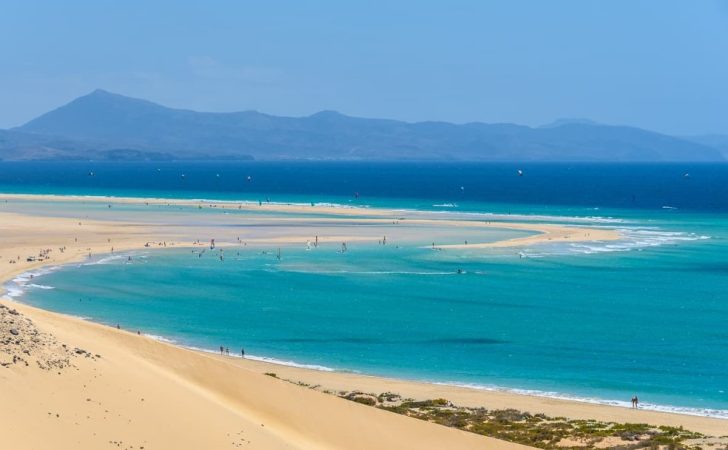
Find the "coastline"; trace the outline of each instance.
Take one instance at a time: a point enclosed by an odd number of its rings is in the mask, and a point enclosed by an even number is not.
[[[396,376],[367,373],[346,368],[338,369],[326,366],[270,357],[263,355],[245,354],[244,365],[261,373],[282,372],[288,379],[305,380],[307,384],[317,384],[317,373],[329,373],[353,378],[346,383],[339,384],[340,379],[330,384],[340,390],[344,387],[348,390],[355,390],[358,384],[382,387],[383,383],[425,387],[412,391],[418,393],[412,398],[421,398],[423,392],[438,394],[453,393],[457,399],[461,397],[460,391],[464,390],[485,402],[489,400],[489,395],[480,396],[472,392],[492,393],[498,396],[526,396],[539,406],[534,409],[535,413],[545,413],[551,415],[572,417],[565,409],[547,407],[542,409],[543,405],[552,406],[551,401],[583,404],[631,410],[630,402],[596,397],[581,397],[564,392],[543,391],[512,386],[490,385],[430,379],[417,379],[404,376]],[[723,420],[728,421],[728,411],[704,408],[657,404],[649,404],[641,402],[640,411]],[[13,279],[4,282],[0,279],[0,299],[10,301],[15,304],[41,309],[16,298],[22,296],[23,291],[12,291],[7,287],[18,279],[28,279],[27,275],[34,274],[40,276],[68,265],[79,264],[94,264],[109,257],[101,255],[97,262],[72,261],[61,265],[45,266],[19,274]],[[141,332],[143,337],[192,351],[219,357],[218,351],[212,348],[181,344],[171,336],[158,335]],[[612,421],[620,420],[618,413],[583,416],[573,416],[572,418]],[[48,312],[113,328],[112,324],[99,322],[89,318],[52,311]],[[467,399],[461,405],[477,408],[478,403]],[[242,358],[237,355],[227,356],[223,359],[235,361]],[[117,256],[124,259],[127,254],[135,254],[135,249]],[[668,420],[663,423],[678,426],[682,423]],[[360,381],[370,379],[379,380],[382,384]],[[527,407],[522,406],[523,411],[533,411]],[[437,391],[433,386],[440,386],[442,391]],[[508,403],[502,403],[499,407],[505,408]]]
[[[337,369],[326,366],[281,359],[260,355],[246,354],[244,360],[238,355],[224,356],[224,360],[239,361],[244,367],[262,373],[279,372],[290,380],[304,381],[308,384],[321,384],[321,380],[317,373],[334,374],[351,380],[330,380],[333,390],[355,390],[362,385],[382,388],[386,384],[407,386],[401,391],[415,393],[412,398],[424,398],[424,393],[428,393],[436,397],[461,398],[463,389],[467,394],[461,405],[471,407],[478,407],[480,402],[492,404],[491,393],[495,397],[505,396],[506,400],[497,402],[500,408],[506,408],[512,402],[513,396],[530,398],[527,403],[518,408],[524,411],[580,419],[594,419],[606,421],[617,421],[626,419],[617,412],[607,414],[591,412],[587,415],[573,415],[569,408],[573,403],[631,410],[630,402],[595,397],[585,398],[563,392],[550,392],[514,387],[422,379],[365,373],[348,369]],[[728,411],[703,408],[655,404],[646,404],[642,402],[639,410],[654,413],[713,419],[728,421]],[[142,336],[162,343],[212,356],[220,356],[215,349],[181,344],[172,337],[141,332]],[[0,300],[9,300],[14,304],[41,309],[17,299],[22,293],[15,293],[5,288],[14,279],[3,283],[0,279]],[[74,261],[57,266],[43,267],[19,274],[16,279],[32,273],[42,271],[46,273],[61,268],[66,265],[79,263]],[[76,320],[82,320],[112,328],[112,324],[99,322],[85,317],[47,311]],[[681,426],[683,422],[668,419],[659,423],[669,426]],[[566,408],[554,408],[553,402],[566,402]],[[480,398],[475,402],[468,397]],[[418,389],[407,389],[416,386]],[[482,396],[476,393],[487,393]],[[364,382],[361,380],[377,380]],[[703,429],[699,424],[696,428]]]
[[[636,421],[669,426],[680,426],[717,437],[728,425],[724,419],[642,410],[634,411],[621,407],[506,392],[337,372],[327,372],[196,352],[156,340],[19,303],[2,300],[2,304],[18,309],[42,329],[46,329],[64,341],[78,341],[89,347],[96,344],[105,349],[101,354],[116,354],[120,359],[136,357],[135,362],[151,371],[150,376],[160,371],[174,378],[181,386],[203,395],[207,400],[210,395],[240,416],[240,411],[245,411],[248,417],[261,417],[252,405],[228,393],[221,394],[203,380],[196,378],[191,380],[170,357],[182,355],[187,364],[211,364],[218,370],[235,371],[235,376],[245,373],[246,380],[282,401],[277,395],[281,382],[270,384],[264,374],[273,371],[280,377],[333,390],[362,390],[366,392],[392,391],[416,399],[445,398],[459,405],[494,408],[509,408],[577,419],[593,419],[609,421]],[[92,255],[108,254],[113,245],[115,253],[168,247],[189,248],[194,246],[188,230],[176,230],[172,233],[163,225],[133,222],[83,220],[80,226],[75,219],[33,216],[1,212],[5,234],[2,238],[3,250],[0,256],[0,283],[4,284],[26,272],[46,267],[80,262]],[[332,414],[344,414],[342,420],[370,420],[382,426],[395,422],[398,432],[405,427],[408,440],[413,437],[409,433],[423,433],[433,442],[444,442],[467,449],[472,443],[490,448],[522,448],[502,441],[481,441],[482,437],[374,410],[364,413],[361,405],[348,406],[348,402],[315,392],[305,394],[307,402],[313,402]],[[468,248],[483,248],[493,246],[515,246],[546,242],[560,233],[561,239],[591,238],[592,229],[546,224],[486,223],[491,228],[520,228],[541,234],[492,243],[468,244]],[[292,432],[289,425],[276,422],[286,442],[297,441],[308,442],[312,448],[322,446],[298,430],[307,419],[301,415],[295,417],[296,428]],[[49,259],[41,261],[21,261],[11,265],[6,262],[11,253],[24,257],[45,248],[54,248],[68,246],[62,255],[54,251]],[[249,241],[262,244],[274,242],[298,243],[305,242],[305,236],[288,235]],[[449,226],[473,226],[472,222],[443,219],[436,222]],[[308,390],[292,385],[282,390],[295,397]],[[57,201],[57,196],[23,196],[27,200]],[[275,414],[268,412],[262,415],[270,418],[287,413],[280,403]],[[285,209],[295,213],[310,212],[310,208],[298,206]],[[280,433],[273,437],[263,433],[255,439],[274,441],[281,437]],[[367,208],[366,214],[390,217],[392,212],[373,211]],[[435,219],[408,219],[408,223],[429,224]],[[346,438],[329,430],[332,443]],[[320,404],[308,395],[327,397]],[[464,248],[464,244],[441,245],[446,248]],[[149,199],[128,199],[129,202],[144,203]],[[420,425],[402,425],[400,418]],[[133,354],[141,348],[148,352],[141,356]],[[220,245],[231,245],[231,235]],[[82,239],[77,244],[70,241],[77,235]],[[603,239],[619,239],[617,233]],[[109,202],[109,198],[100,198],[97,202]],[[350,210],[350,214],[363,214],[357,210]],[[158,412],[169,412],[165,405]],[[432,427],[449,431],[430,431]],[[185,205],[198,206],[194,201]],[[11,198],[0,194],[0,199]]]

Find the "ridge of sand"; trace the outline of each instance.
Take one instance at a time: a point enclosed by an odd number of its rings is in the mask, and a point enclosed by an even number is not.
[[[13,449],[39,448],[100,449],[104,448],[167,449],[230,448],[345,448],[360,449],[383,448],[446,448],[517,449],[526,447],[404,417],[310,390],[258,373],[206,354],[177,347],[131,333],[21,305],[12,305],[60,340],[100,354],[96,359],[74,359],[72,368],[56,372],[13,366],[0,375],[3,406],[0,410],[0,422],[14,431],[1,437],[2,443]]]
[[[180,206],[204,208],[212,208],[273,213],[300,214],[324,214],[340,217],[329,218],[283,217],[259,218],[255,219],[264,222],[274,221],[284,224],[328,223],[335,226],[353,216],[358,216],[357,223],[388,225],[392,223],[407,225],[434,225],[444,227],[471,227],[477,229],[502,229],[534,232],[532,236],[488,242],[452,243],[437,242],[438,249],[445,249],[515,247],[545,243],[562,242],[617,241],[622,237],[617,230],[603,227],[588,227],[537,222],[536,220],[547,221],[549,216],[503,215],[494,214],[482,217],[478,220],[466,220],[462,218],[470,213],[450,212],[443,213],[430,211],[402,210],[387,208],[374,208],[358,206],[331,206],[327,204],[306,205],[287,203],[258,203],[247,201],[150,198],[64,195],[8,194],[0,193],[0,200],[41,201],[61,201],[68,202],[109,204],[113,203],[151,206]],[[294,235],[256,240],[261,243],[275,242],[280,243],[301,243],[312,237]],[[377,238],[366,236],[342,236],[352,242]]]

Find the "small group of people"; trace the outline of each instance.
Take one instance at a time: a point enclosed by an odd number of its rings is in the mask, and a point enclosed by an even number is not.
[[[220,354],[229,356],[230,354],[229,348],[227,347],[220,346]],[[245,357],[245,353],[244,348],[241,348],[241,357],[243,358]]]

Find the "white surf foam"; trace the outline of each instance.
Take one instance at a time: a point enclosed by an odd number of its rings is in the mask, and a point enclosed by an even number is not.
[[[629,220],[607,216],[558,216],[538,214],[511,214],[487,212],[465,211],[439,210],[394,209],[394,211],[416,215],[427,215],[434,214],[445,215],[457,219],[463,219],[493,221],[497,221],[507,227],[509,222],[543,222],[589,224],[597,225],[600,224],[622,224],[629,223]]]
[[[47,290],[55,289],[55,287],[46,285],[32,283],[28,283],[27,285],[26,283],[26,287],[31,288]]]
[[[171,344],[175,344],[178,342],[173,339],[167,338],[163,336],[152,334],[146,333],[142,333],[143,336],[150,338],[157,341],[166,343]]]
[[[120,261],[127,260],[130,256],[133,259],[144,259],[148,257],[148,252],[138,251],[125,251],[127,252],[117,253],[112,255],[108,255],[98,258],[94,258],[88,259],[79,265],[85,266],[100,265],[105,265],[114,263]]]
[[[455,272],[446,272],[442,271],[434,272],[410,271],[349,271],[345,270],[323,271],[316,271],[296,270],[299,272],[321,274],[344,274],[367,275],[452,275],[457,273]]]
[[[3,288],[5,292],[4,296],[11,299],[15,299],[22,296],[28,288],[45,289],[53,289],[53,286],[41,285],[30,281],[59,269],[61,266],[48,266],[50,267],[40,268],[25,272],[18,275],[14,278],[3,285]]]
[[[24,289],[16,287],[12,285],[8,284],[7,283],[4,287],[5,293],[5,297],[12,299],[19,297],[24,293]]]
[[[68,264],[43,267],[24,272],[4,284],[3,288],[5,292],[4,296],[11,299],[16,299],[20,297],[29,289],[38,289],[47,290],[54,289],[54,287],[33,282],[38,278],[62,268]],[[144,252],[124,252],[124,253],[89,259],[82,263],[68,263],[74,265],[81,266],[101,264],[110,264],[116,261],[124,260],[131,256],[134,258],[146,258],[148,253]]]
[[[337,370],[327,366],[308,364],[303,364],[288,360],[283,360],[267,357],[252,355],[246,353],[245,358],[246,359],[274,364],[284,366],[294,367],[327,372],[333,372]],[[214,350],[192,346],[184,346],[187,348],[197,351],[213,354],[219,354],[219,350]],[[231,354],[229,356],[241,358],[243,357],[239,354]]]
[[[641,249],[666,245],[672,245],[680,243],[710,239],[710,236],[702,235],[690,232],[668,231],[645,227],[632,227],[630,228],[619,228],[615,229],[621,234],[621,239],[614,241],[598,241],[586,243],[575,243],[569,244],[569,248],[572,252],[588,254],[610,252],[641,250]]]
[[[349,205],[331,202],[303,202],[294,202],[264,201],[260,202],[257,200],[218,200],[201,198],[199,199],[190,199],[186,200],[172,199],[167,200],[170,202],[180,201],[193,202],[197,202],[208,205],[216,205],[235,206],[239,205],[250,206],[267,205],[282,206],[305,207],[321,207],[346,209],[359,208],[368,208],[370,205]]]
[[[86,261],[82,265],[86,266],[93,265],[100,265],[109,264],[115,261],[123,259],[127,259],[128,255],[116,254],[114,255],[106,256],[98,259],[94,259]]]
[[[614,230],[620,233],[620,239],[612,241],[562,242],[555,242],[541,243],[527,248],[522,252],[524,257],[530,258],[561,255],[578,254],[593,254],[615,252],[640,251],[644,249],[668,245],[675,245],[681,243],[711,239],[710,236],[689,232],[663,230],[656,227],[617,227],[596,226],[592,228],[598,228]]]
[[[335,369],[325,366],[320,365],[304,364],[293,362],[295,361],[282,360],[266,357],[251,355],[246,354],[245,358],[248,359],[280,365],[300,368],[309,369],[327,372],[334,372]]]

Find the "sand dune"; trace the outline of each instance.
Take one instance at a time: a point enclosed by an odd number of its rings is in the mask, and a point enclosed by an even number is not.
[[[57,337],[60,342],[89,351],[99,358],[71,357],[72,367],[51,371],[16,365],[0,372],[3,406],[0,410],[0,423],[14,432],[2,434],[3,443],[12,449],[39,448],[88,449],[115,448],[155,449],[248,448],[347,448],[356,449],[389,448],[395,449],[444,448],[516,449],[524,447],[400,416],[287,383],[208,355],[176,347],[134,334],[20,305],[10,305],[32,319],[37,327]]]

